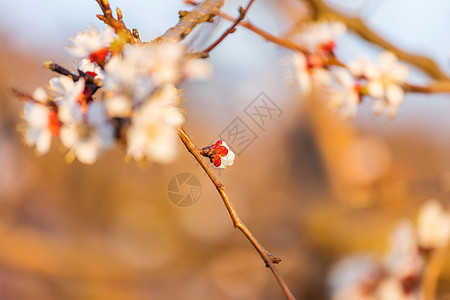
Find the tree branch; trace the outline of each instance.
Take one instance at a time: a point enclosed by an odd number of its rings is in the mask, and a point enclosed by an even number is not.
[[[381,37],[381,36],[372,31],[362,20],[356,17],[351,17],[340,13],[326,4],[324,0],[301,0],[306,2],[310,5],[313,18],[325,17],[337,20],[346,24],[348,28],[358,34],[362,38],[370,42],[393,52],[401,59],[419,68],[429,75],[432,78],[436,80],[448,80],[450,79],[439,67],[433,60],[423,56],[411,54],[395,46]]]
[[[205,0],[197,5],[195,8],[188,12],[180,14],[180,19],[178,23],[173,27],[169,29],[161,36],[153,40],[152,43],[156,43],[167,42],[171,41],[174,42],[179,42],[183,40],[196,26],[204,22],[210,21],[217,13],[224,3],[224,0]]]
[[[272,271],[284,293],[287,299],[291,300],[295,300],[295,298],[274,265],[282,260],[281,259],[270,254],[253,235],[241,220],[238,215],[225,191],[225,187],[219,180],[208,165],[203,159],[198,149],[181,125],[178,129],[180,138],[188,150],[194,157],[206,173],[215,186],[221,197],[232,220],[234,227],[240,230],[250,242],[258,252],[264,261],[267,267]]]
[[[108,0],[96,0],[102,10],[103,15],[97,15],[97,17],[110,27],[114,29],[115,33],[120,36],[125,35],[128,42],[134,44],[138,44],[142,43],[139,37],[139,35],[136,29],[133,29],[133,33],[128,29],[122,19],[122,14],[119,8],[116,9],[117,14],[117,18],[116,20],[112,14],[112,11],[108,2]]]
[[[404,83],[403,86],[406,92],[419,93],[431,94],[432,93],[450,93],[450,80],[446,80],[448,81],[441,81],[431,82],[429,85],[425,86],[420,86]]]

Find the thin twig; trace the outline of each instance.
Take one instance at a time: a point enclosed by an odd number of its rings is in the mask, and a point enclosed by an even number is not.
[[[212,44],[206,49],[202,52],[207,53],[208,53],[214,49],[217,46],[230,34],[235,32],[237,26],[245,17],[247,12],[252,4],[253,4],[254,0],[250,0],[246,8],[239,7],[239,16],[229,28]]]
[[[133,32],[128,29],[123,21],[122,13],[120,9],[116,8],[117,18],[116,20],[112,14],[112,11],[108,2],[108,0],[96,0],[102,10],[103,15],[97,15],[97,17],[110,27],[114,29],[115,33],[120,36],[125,35],[127,42],[134,44],[140,44],[142,43],[136,30],[133,29]]]
[[[272,271],[284,293],[287,299],[294,300],[295,298],[291,292],[276,268],[275,264],[281,262],[280,258],[274,256],[268,252],[254,236],[241,220],[238,215],[229,198],[225,191],[225,187],[219,180],[208,165],[203,159],[198,149],[186,132],[182,126],[178,126],[178,130],[180,138],[188,150],[194,157],[201,166],[215,186],[219,193],[233,222],[234,227],[240,230],[255,248],[263,259],[267,267]]]
[[[418,93],[423,93],[427,94],[436,93],[450,93],[450,80],[446,80],[448,81],[439,81],[431,82],[429,85],[425,86],[421,86],[404,83],[403,87],[407,92]]]
[[[73,81],[78,81],[80,77],[80,76],[77,75],[71,72],[67,69],[58,64],[53,62],[54,61],[49,61],[44,63],[44,67],[59,74],[70,77]]]
[[[359,18],[345,15],[335,10],[329,6],[322,0],[301,0],[306,2],[310,5],[313,17],[316,19],[319,17],[328,17],[345,23],[347,27],[356,33],[362,38],[385,49],[392,51],[401,59],[419,68],[429,75],[432,78],[438,80],[448,80],[450,79],[439,67],[434,61],[426,57],[411,54],[397,47],[374,32]]]

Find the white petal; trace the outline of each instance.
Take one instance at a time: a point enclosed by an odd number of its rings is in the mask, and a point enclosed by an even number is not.
[[[68,81],[64,81],[63,84],[67,84],[66,88],[67,94],[64,100],[70,103],[75,103],[79,98],[79,97],[84,90],[85,86],[85,82],[84,78],[80,78],[75,84],[71,79],[71,83],[70,85]]]
[[[59,134],[62,143],[65,147],[69,149],[75,144],[78,139],[76,130],[76,126],[73,124],[74,125],[67,126],[63,126],[60,131],[60,136]]]
[[[72,91],[75,85],[75,84],[72,79],[66,76],[62,76],[58,77],[55,77],[50,79],[49,83],[50,87],[50,90],[52,90],[56,93],[63,96],[67,94],[71,91]]]
[[[393,84],[386,86],[386,97],[388,101],[390,106],[398,107],[403,101],[404,97],[404,93],[403,89],[400,86]]]
[[[212,67],[207,61],[198,59],[188,59],[184,67],[184,72],[186,77],[188,78],[200,80],[205,80],[212,76]]]
[[[49,121],[49,109],[45,106],[40,104],[36,104],[28,101],[24,108],[25,113],[24,114],[25,119],[28,123],[30,127],[33,127],[39,130],[47,128]]]
[[[51,137],[52,139],[51,132],[48,130],[42,130],[36,140],[36,150],[39,155],[41,155],[45,154],[49,151],[51,144]]]
[[[36,142],[37,139],[40,132],[40,131],[34,128],[28,128],[26,132],[24,137],[25,139],[25,143],[29,146],[31,147],[35,146]]]
[[[40,87],[39,87],[34,91],[33,95],[33,99],[42,103],[44,103],[46,102],[48,98],[46,93],[44,89]]]
[[[391,51],[386,51],[381,54],[380,61],[380,69],[383,74],[387,75],[391,74],[390,73],[396,65],[397,63],[397,58],[394,53],[390,52]]]
[[[312,80],[315,86],[320,87],[326,86],[330,84],[332,78],[329,71],[325,69],[319,68],[313,68],[312,75]]]
[[[98,144],[94,139],[90,139],[90,140],[82,142],[80,142],[77,146],[75,150],[76,151],[76,155],[79,161],[84,164],[91,165],[97,161],[99,154],[99,148]]]
[[[367,86],[369,95],[374,98],[380,99],[384,97],[384,90],[383,86],[381,82],[377,80],[372,80],[374,81],[368,81]]]
[[[409,75],[409,69],[407,65],[403,64],[397,64],[393,69],[390,75],[392,78],[398,82],[404,82],[408,79]]]
[[[443,247],[447,245],[449,241],[450,231],[450,217],[448,213],[444,211],[443,207],[438,201],[434,200],[428,200],[423,206],[419,214],[418,219],[418,232],[419,240],[422,247],[429,248],[436,248]]]
[[[364,65],[364,69],[363,72],[365,77],[370,80],[377,80],[381,76],[380,71],[377,66],[373,63],[369,61]]]
[[[170,163],[174,161],[178,152],[178,149],[176,137],[173,133],[165,132],[164,131],[160,133],[160,137],[154,140],[153,139],[153,144],[149,145],[148,152],[150,158],[156,162],[163,163]]]
[[[351,74],[345,69],[343,68],[333,68],[331,72],[332,74],[339,84],[348,89],[353,89],[355,84],[355,81]]]
[[[353,61],[348,64],[348,69],[355,77],[359,77],[364,75],[363,72],[364,68],[364,64],[363,59],[358,59]]]
[[[132,107],[132,100],[127,97],[128,96],[122,95],[117,95],[107,99],[105,103],[107,111],[110,116],[117,117],[125,117],[130,115]]]

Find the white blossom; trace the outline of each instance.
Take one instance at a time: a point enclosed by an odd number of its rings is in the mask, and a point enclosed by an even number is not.
[[[342,116],[346,118],[350,118],[356,115],[358,104],[360,100],[359,88],[358,84],[350,73],[346,69],[342,68],[334,68],[331,70],[331,74],[334,80],[330,85],[328,89],[328,93],[329,105],[333,108],[340,109]]]
[[[309,51],[314,52],[317,50],[317,47],[324,46],[329,46],[334,47],[334,42],[337,37],[342,34],[346,32],[346,25],[340,22],[334,22],[326,21],[324,22],[320,22],[312,23],[305,25],[302,32],[300,36],[300,43],[306,47]]]
[[[116,55],[106,64],[105,69],[106,73],[104,82],[104,86],[106,93],[106,106],[108,113],[112,116],[117,116],[122,117],[129,116],[133,108],[141,104],[155,88],[168,84],[175,84],[181,80],[190,78],[195,79],[206,79],[211,73],[211,67],[206,61],[190,58],[186,55],[184,46],[177,43],[166,43],[168,44],[139,46],[131,45],[127,45],[124,49],[123,55]]]
[[[174,160],[177,153],[178,138],[177,127],[184,122],[184,118],[178,106],[179,97],[176,90],[173,85],[167,85],[144,103],[133,115],[127,137],[128,155],[137,160],[147,159],[162,163],[168,163]]]
[[[73,102],[77,100],[80,96],[84,89],[85,85],[84,79],[82,78],[75,83],[70,77],[66,76],[60,76],[56,77],[50,79],[49,84],[49,90],[55,94],[54,101],[64,101]]]
[[[95,28],[91,27],[84,31],[79,33],[74,37],[70,38],[70,39],[74,46],[69,46],[67,49],[73,56],[78,57],[87,58],[93,53],[104,48],[108,48],[113,41],[115,37],[113,29],[109,27],[105,28],[102,32],[98,32]]]
[[[389,116],[394,117],[403,101],[405,96],[403,88],[401,86],[407,79],[409,75],[409,70],[407,66],[398,62],[397,57],[391,51],[382,53],[379,61],[379,65],[375,65],[366,59],[359,59],[349,64],[349,68],[354,75],[358,77],[361,76],[367,80],[367,89],[368,95],[374,98],[374,111],[379,114],[387,110]]]
[[[226,169],[232,165],[234,164],[235,156],[234,152],[231,149],[225,141],[221,140],[219,140],[212,146],[205,148],[211,150],[209,151],[208,151],[207,155],[210,159],[211,163],[213,163],[216,168],[222,169]]]
[[[97,63],[92,62],[88,59],[82,59],[79,64],[78,69],[90,75],[100,82],[102,82],[104,78],[104,72],[101,67],[96,64]]]
[[[433,249],[447,246],[450,236],[450,214],[444,210],[441,204],[435,200],[428,200],[422,207],[419,213],[418,220],[418,235],[420,246],[427,249]]]
[[[377,300],[414,300],[419,299],[418,295],[414,293],[410,292],[411,293],[405,293],[404,289],[401,282],[397,278],[389,277],[381,281],[377,289]]]
[[[71,112],[73,115],[65,115],[63,126],[60,133],[61,140],[64,146],[69,149],[69,153],[78,158],[81,163],[88,164],[93,164],[98,158],[102,149],[112,147],[114,140],[114,127],[107,118],[105,107],[102,102],[92,102],[88,105],[87,112],[83,115],[81,107],[78,103],[65,103],[61,106],[67,106],[66,112]]]
[[[307,58],[304,54],[300,52],[293,53],[292,61],[294,69],[295,74],[300,92],[303,95],[307,94],[312,91],[313,86],[323,86],[329,84],[331,77],[329,73],[326,69],[319,67],[310,67],[308,63]]]
[[[185,47],[178,43],[164,43],[150,48],[148,60],[148,67],[154,81],[157,85],[162,85],[171,83],[175,84],[183,79],[194,79],[203,80],[209,78],[212,72],[211,66],[206,61],[198,59],[194,59],[187,57]]]
[[[56,112],[46,105],[47,96],[43,88],[37,88],[33,94],[33,99],[38,102],[28,101],[26,102],[24,108],[24,118],[27,123],[26,131],[24,137],[25,143],[29,146],[36,147],[36,154],[43,155],[49,151],[51,144],[52,134],[56,134],[59,128],[58,120],[56,114]]]
[[[388,272],[400,280],[401,278],[414,277],[420,276],[424,263],[419,250],[416,232],[412,224],[408,219],[398,224],[391,239],[391,247],[385,259],[385,267]]]
[[[376,286],[379,273],[379,269],[377,264],[371,257],[359,255],[347,258],[334,265],[328,277],[328,281],[332,295],[331,300],[376,300],[372,293]]]

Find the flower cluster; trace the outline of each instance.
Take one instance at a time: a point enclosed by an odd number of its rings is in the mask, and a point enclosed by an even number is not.
[[[302,94],[306,94],[309,93],[314,85],[320,85],[327,84],[330,79],[329,73],[327,69],[327,60],[335,56],[334,52],[336,45],[336,38],[345,32],[346,28],[343,23],[333,22],[321,22],[306,25],[299,39],[306,48],[308,52],[294,52],[292,62],[294,67],[298,85]]]
[[[186,79],[205,79],[212,73],[211,67],[206,61],[192,58],[187,54],[185,47],[178,43],[150,44],[128,44],[109,27],[100,32],[92,28],[71,38],[73,45],[67,48],[73,56],[80,59],[76,72],[69,71],[52,62],[46,63],[46,67],[62,75],[50,80],[47,93],[43,88],[37,88],[33,95],[28,96],[24,108],[25,131],[24,140],[27,145],[34,147],[39,155],[49,152],[52,137],[58,138],[67,150],[66,160],[71,161],[76,158],[84,164],[92,164],[97,160],[103,150],[110,148],[117,142],[126,145],[127,156],[139,160],[147,160],[164,163],[172,161],[177,154],[177,128],[185,121],[181,107],[181,96],[175,85]]]
[[[401,221],[396,228],[392,237],[390,250],[381,263],[368,256],[357,256],[346,259],[335,266],[330,273],[329,279],[332,295],[332,299],[337,300],[345,299],[396,300],[419,299],[421,294],[422,281],[427,262],[436,251],[446,246],[450,239],[450,214],[444,210],[441,204],[434,200],[428,200],[422,207],[418,217],[417,228],[408,220]]]
[[[397,57],[391,52],[382,52],[378,65],[365,58],[359,58],[351,62],[346,66],[338,62],[335,57],[336,38],[345,32],[345,27],[342,23],[322,22],[305,26],[299,39],[302,45],[307,49],[303,52],[295,52],[292,59],[296,77],[301,94],[308,94],[315,85],[325,89],[329,105],[333,108],[340,110],[342,115],[347,118],[352,117],[356,114],[358,104],[362,101],[364,96],[372,98],[375,113],[380,114],[386,111],[390,117],[394,117],[404,98],[404,91],[402,87],[409,75],[409,70],[407,66],[398,62]]]
[[[387,110],[388,115],[392,117],[396,115],[399,107],[402,103],[404,99],[404,91],[401,85],[406,81],[409,75],[409,69],[406,65],[399,63],[396,56],[391,52],[385,52],[381,54],[378,65],[364,58],[356,60],[350,63],[348,67],[353,76],[359,80],[365,94],[374,99],[373,103],[375,112],[379,114]]]

